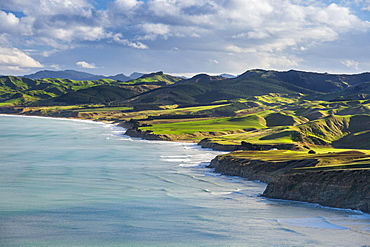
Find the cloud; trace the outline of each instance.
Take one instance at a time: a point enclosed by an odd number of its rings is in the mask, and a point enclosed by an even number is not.
[[[370,11],[370,0],[355,0],[355,3],[359,5],[360,5],[362,10]]]
[[[13,32],[14,30],[14,28],[18,27],[19,23],[19,19],[12,13],[7,13],[3,11],[0,10],[0,32]]]
[[[262,66],[270,68],[294,66],[299,67],[309,56],[321,56],[316,52],[328,44],[332,44],[354,34],[362,33],[365,38],[370,33],[370,22],[355,16],[354,5],[363,9],[370,8],[370,0],[355,0],[351,5],[343,2],[326,4],[327,1],[312,0],[308,1],[294,0],[189,0],[176,1],[170,0],[115,0],[109,1],[107,9],[94,9],[93,0],[9,0],[0,2],[0,46],[39,49],[35,54],[42,54],[43,63],[52,64],[57,62],[48,60],[59,54],[72,50],[76,51],[88,49],[103,53],[108,48],[135,50],[132,58],[118,57],[119,61],[126,61],[152,55],[160,56],[165,60],[170,58],[179,61],[180,52],[173,52],[175,46],[177,51],[190,51],[194,59],[205,61],[210,57],[219,62],[218,67],[235,63],[221,59],[224,55],[233,60],[242,56],[256,59],[253,60],[243,59],[239,67]],[[361,59],[347,56],[339,58],[341,62],[351,60],[356,61]],[[66,59],[70,63],[74,64],[75,59]],[[172,50],[171,56],[163,52]],[[146,61],[148,67],[153,65]],[[365,50],[361,56],[370,50]],[[180,64],[179,69],[185,66]],[[111,55],[116,56],[117,52]]]
[[[41,63],[35,60],[22,51],[16,48],[1,48],[0,46],[0,68],[8,70],[12,70],[16,71],[23,70],[29,68],[42,68],[43,66]]]
[[[16,0],[11,0],[12,4],[5,4],[9,9],[21,9],[27,16],[19,19],[11,13],[0,12],[0,20],[4,20],[3,28],[13,25],[12,30],[22,30],[22,36],[26,38],[33,38],[55,48],[67,43],[76,44],[83,42],[98,42],[102,44],[112,42],[138,49],[148,49],[150,45],[139,42],[144,40],[153,41],[158,39],[167,40],[171,38],[183,38],[184,42],[178,41],[184,45],[186,37],[187,47],[196,50],[201,50],[204,42],[213,42],[217,38],[219,42],[206,48],[221,52],[223,47],[235,46],[243,49],[252,47],[256,50],[263,50],[283,49],[293,46],[301,46],[308,42],[322,42],[335,40],[341,33],[350,30],[368,29],[370,26],[352,14],[349,8],[333,4],[320,7],[313,5],[306,6],[297,4],[284,0],[273,1],[269,0],[250,1],[234,0],[225,1],[205,0],[200,1],[188,0],[181,1],[161,0],[146,1],[130,0],[117,0],[110,3],[108,10],[95,10],[91,4],[84,0],[32,0],[27,3]],[[229,53],[231,50],[222,50]]]
[[[50,67],[56,70],[61,70],[61,67],[59,65],[55,64],[51,65],[50,66]]]
[[[346,61],[342,61],[341,63],[350,68],[359,69],[359,62],[352,60],[344,60]]]
[[[89,63],[84,61],[80,61],[75,64],[83,68],[93,69],[97,68],[95,64],[93,63]]]

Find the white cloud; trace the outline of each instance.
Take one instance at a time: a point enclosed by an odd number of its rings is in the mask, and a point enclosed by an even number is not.
[[[56,70],[61,70],[61,67],[59,65],[55,64],[51,65],[50,66],[50,67]]]
[[[93,69],[97,68],[95,64],[93,63],[89,63],[84,61],[80,61],[75,64],[83,68]]]
[[[190,51],[202,53],[202,61],[215,57],[220,66],[233,62],[220,59],[223,55],[258,57],[267,59],[256,59],[247,61],[240,66],[265,66],[276,67],[299,66],[301,61],[297,54],[308,54],[324,44],[337,42],[353,33],[361,32],[366,34],[370,33],[370,23],[360,19],[351,8],[352,4],[336,3],[325,4],[329,1],[312,0],[308,1],[294,0],[186,0],[179,1],[171,0],[113,0],[109,2],[107,10],[96,10],[91,3],[93,0],[9,0],[0,2],[0,45],[14,47],[27,47],[41,50],[34,53],[43,55],[43,61],[56,56],[56,50],[60,53],[73,49],[84,49],[89,48],[103,52],[101,48],[112,47],[123,48],[146,52],[170,50],[173,46],[180,51]],[[365,9],[370,7],[370,0],[355,0],[355,5]],[[8,11],[22,12],[24,16],[20,17]],[[344,57],[338,60],[360,60],[356,58]],[[354,40],[349,45],[359,42]],[[59,63],[53,61],[47,64]]]
[[[7,13],[3,11],[0,10],[0,32],[13,32],[15,28],[16,29],[19,24],[19,19],[12,13]]]
[[[143,31],[146,32],[161,35],[166,35],[169,31],[169,26],[167,25],[161,24],[147,23],[142,25]]]
[[[23,70],[27,68],[42,68],[43,66],[41,63],[35,60],[31,57],[22,51],[16,48],[1,48],[0,46],[0,68],[4,69],[5,68],[8,70],[15,70],[13,71]]]
[[[142,4],[142,2],[134,0],[117,0],[114,2],[115,6],[116,7],[120,8],[122,10],[128,10],[136,7]]]
[[[47,57],[51,56],[51,55],[56,53],[59,51],[56,49],[52,49],[54,50],[44,51],[40,54],[42,54],[42,56]]]
[[[113,36],[112,34],[112,39],[117,43],[127,46],[132,47],[137,49],[141,49],[143,50],[148,49],[150,48],[146,45],[138,41],[134,42],[130,41],[126,39],[123,39],[121,34],[114,34]]]
[[[370,0],[355,0],[355,4],[356,3],[360,5],[362,10],[365,10],[370,11]]]
[[[350,68],[359,69],[359,62],[352,60],[344,60],[346,61],[341,61],[341,63]]]

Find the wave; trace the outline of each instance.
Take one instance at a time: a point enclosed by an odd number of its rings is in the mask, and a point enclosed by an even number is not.
[[[328,229],[343,230],[348,229],[350,228],[346,227],[329,222],[329,220],[324,217],[315,217],[311,218],[297,218],[281,219],[277,219],[277,222],[288,225],[300,226],[313,228]]]

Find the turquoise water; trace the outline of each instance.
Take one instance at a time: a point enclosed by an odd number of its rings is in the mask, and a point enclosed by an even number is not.
[[[362,246],[370,244],[370,215],[348,210],[331,209],[310,204],[266,199],[259,196],[265,188],[265,184],[219,175],[204,166],[220,152],[204,150],[192,144],[145,141],[123,136],[123,129],[110,125],[92,122],[45,118],[9,116],[0,116],[0,246]]]

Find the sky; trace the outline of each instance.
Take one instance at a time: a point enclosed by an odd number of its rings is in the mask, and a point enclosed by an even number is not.
[[[226,73],[236,75],[240,74],[250,69],[266,69],[283,71],[292,69],[307,71],[348,74],[370,71],[370,0],[340,0],[334,1],[318,0],[118,0],[0,0],[0,75],[20,75],[29,74],[42,70],[61,70],[72,69],[94,74],[113,75],[121,73],[128,75],[134,72],[146,73],[160,71],[174,75],[192,76],[199,73],[218,74]]]

